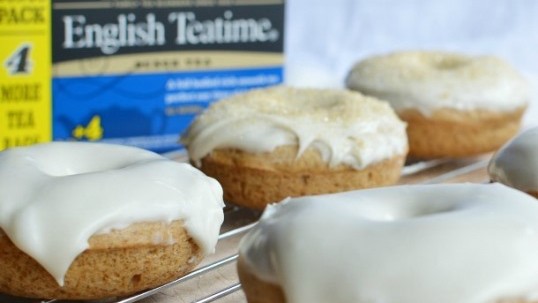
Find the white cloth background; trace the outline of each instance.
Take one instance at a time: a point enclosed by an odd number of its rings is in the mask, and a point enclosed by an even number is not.
[[[503,58],[515,66],[529,81],[533,87],[533,93],[531,106],[524,119],[525,126],[538,125],[538,1],[531,0],[334,0],[287,0],[286,21],[286,83],[293,85],[327,87],[342,87],[346,74],[354,62],[367,56],[399,50],[429,49],[437,50],[460,51],[471,54],[492,54]]]

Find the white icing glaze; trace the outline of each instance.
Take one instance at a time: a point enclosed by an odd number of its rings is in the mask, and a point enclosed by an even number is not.
[[[408,185],[298,198],[268,207],[256,227],[243,238],[240,247],[240,256],[260,279],[282,286],[288,303],[368,303],[372,302],[395,303],[484,303],[509,298],[533,298],[538,288],[538,205],[532,197],[500,184]]]
[[[254,153],[269,152],[282,145],[299,145],[298,156],[311,146],[321,152],[322,158],[332,166],[345,164],[359,169],[373,163],[407,153],[407,138],[405,132],[405,124],[399,120],[387,103],[371,98],[365,97],[358,93],[343,90],[299,89],[284,87],[275,87],[270,89],[255,90],[215,103],[195,120],[181,140],[187,146],[190,158],[198,165],[201,159],[215,149],[226,148],[235,148]]]
[[[451,53],[425,52],[401,52],[368,58],[356,64],[348,75],[347,82],[348,87],[390,102],[397,112],[407,109],[415,109],[427,115],[438,109],[447,108],[461,110],[483,109],[497,111],[512,111],[527,104],[530,97],[530,90],[526,81],[510,66],[505,62],[498,58],[490,56],[481,56],[473,57]]]
[[[534,127],[522,133],[502,147],[492,158],[488,166],[488,172],[492,180],[497,181],[512,187],[525,191],[538,191],[538,127]]]
[[[206,254],[213,252],[223,218],[222,189],[218,182],[189,165],[172,161],[152,152],[125,146],[90,143],[63,143],[57,142],[29,147],[11,149],[0,153],[0,226],[17,247],[36,260],[62,285],[65,274],[73,260],[88,247],[88,240],[92,235],[112,229],[125,227],[132,223],[138,222],[183,220],[187,231]]]

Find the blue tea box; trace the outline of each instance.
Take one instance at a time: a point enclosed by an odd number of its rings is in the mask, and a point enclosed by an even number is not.
[[[52,38],[51,111],[53,140],[97,141],[131,145],[161,152],[180,149],[179,136],[189,125],[194,117],[215,101],[238,92],[281,83],[283,79],[284,1],[253,0],[249,1],[162,1],[158,0],[90,1],[66,1],[54,0],[52,4],[51,14]]]

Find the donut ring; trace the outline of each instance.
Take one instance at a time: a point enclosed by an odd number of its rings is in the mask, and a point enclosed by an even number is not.
[[[386,55],[370,57],[357,63],[350,72],[345,83],[348,88],[388,101],[402,119],[408,123],[407,133],[409,138],[410,156],[422,158],[451,157],[462,157],[475,155],[496,150],[517,133],[521,120],[529,99],[529,86],[515,70],[502,60],[491,56],[472,57],[454,53],[418,51],[416,52],[398,52]]]
[[[131,147],[92,143],[54,143],[11,149],[0,153],[0,269],[0,292],[17,296],[36,298],[79,299],[98,299],[125,295],[163,284],[186,273],[199,263],[203,257],[214,250],[223,216],[222,189],[218,183],[187,164],[174,162],[154,153]]]
[[[400,121],[388,105],[373,98],[365,97],[358,93],[344,90],[303,89],[287,87],[275,87],[250,91],[215,103],[196,119],[181,139],[188,149],[190,160],[207,174],[217,179],[223,186],[225,200],[246,207],[262,209],[269,203],[279,201],[285,197],[334,192],[392,184],[398,180],[407,150],[405,124]]]
[[[240,242],[238,271],[242,287],[249,303],[309,302],[313,303],[330,302],[338,303],[353,302],[438,302],[442,303],[463,302],[505,302],[518,303],[533,302],[538,278],[538,261],[535,256],[538,246],[538,205],[534,198],[500,184],[484,184],[407,185],[372,189],[325,195],[296,198],[267,208],[258,224]]]

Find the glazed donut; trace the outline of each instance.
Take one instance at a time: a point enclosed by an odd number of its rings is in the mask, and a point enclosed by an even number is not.
[[[490,161],[488,167],[488,172],[492,181],[496,181],[526,192],[538,198],[538,127],[534,127],[524,132],[519,135],[496,152]]]
[[[261,209],[271,202],[279,201],[286,197],[333,192],[391,184],[397,181],[407,152],[407,142],[404,125],[386,103],[346,90],[303,89],[286,87],[273,87],[243,93],[213,104],[195,120],[182,138],[192,162],[208,175],[217,179],[223,186],[225,200],[247,207]]]
[[[517,133],[521,120],[529,99],[529,89],[527,83],[515,70],[502,60],[489,56],[472,57],[460,54],[440,52],[416,51],[418,52],[400,52],[368,58],[357,63],[349,73],[346,82],[347,87],[388,101],[403,121],[408,122],[409,156],[419,158],[458,157],[475,155],[496,150]]]
[[[362,190],[335,194],[294,198],[280,204],[268,206],[258,224],[240,242],[238,271],[242,287],[249,303],[315,303],[384,302],[419,303],[428,302],[451,303],[457,302],[478,303],[491,302],[516,303],[535,302],[535,295],[538,288],[538,203],[530,196],[500,184],[483,184],[408,185]]]
[[[0,293],[31,298],[84,299],[96,299],[126,295],[163,284],[186,273],[198,264],[205,255],[213,252],[223,218],[222,189],[219,184],[188,164],[177,163],[154,153],[132,147],[94,143],[54,143],[9,149],[0,153]]]

